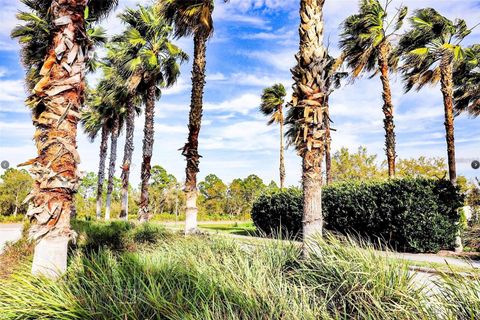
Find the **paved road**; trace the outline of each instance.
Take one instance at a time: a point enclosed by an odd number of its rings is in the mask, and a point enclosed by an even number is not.
[[[14,241],[18,240],[21,236],[22,224],[0,224],[0,253],[2,252],[6,242],[10,241]]]

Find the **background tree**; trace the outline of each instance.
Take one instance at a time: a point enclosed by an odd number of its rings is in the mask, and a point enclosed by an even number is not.
[[[266,116],[270,117],[270,118],[267,124],[271,125],[278,122],[280,131],[280,162],[279,166],[280,178],[280,188],[284,188],[285,173],[284,152],[284,135],[283,131],[284,123],[284,115],[283,110],[285,102],[286,92],[285,87],[281,84],[276,84],[272,86],[264,89],[261,99],[260,111]]]
[[[449,176],[451,182],[456,185],[456,164],[455,159],[453,93],[454,88],[453,73],[456,65],[465,58],[465,53],[460,44],[471,32],[463,19],[457,19],[454,23],[438,13],[435,9],[427,8],[415,11],[414,15],[410,20],[412,27],[400,38],[397,55],[403,56],[403,64],[401,68],[405,85],[405,90],[408,91],[415,87],[418,91],[429,83],[437,84],[440,80],[444,107]]]
[[[9,215],[17,216],[17,214],[25,214],[27,211],[27,204],[23,203],[23,201],[31,189],[33,180],[26,170],[19,170],[12,168],[5,171],[0,177],[0,215],[5,216],[11,216]]]
[[[302,158],[303,208],[303,235],[305,240],[317,233],[322,234],[323,223],[322,210],[322,166],[325,144],[325,131],[323,117],[325,109],[325,97],[327,93],[325,89],[326,76],[325,71],[328,61],[328,57],[323,42],[324,23],[323,18],[323,10],[324,0],[300,0],[300,24],[299,28],[300,44],[299,52],[296,56],[297,64],[291,71],[295,82],[293,87],[292,106],[289,111],[286,122],[289,126],[287,133],[290,143],[295,145],[298,153]],[[307,246],[304,247],[306,254]]]
[[[344,147],[339,150],[340,151],[335,152],[332,158],[332,167],[331,174],[333,183],[334,182],[350,180],[356,180],[360,181],[365,180],[386,178],[385,170],[382,169],[378,163],[377,156],[376,154],[368,154],[366,147],[360,146],[356,153],[350,153],[349,149]]]
[[[223,214],[225,209],[227,189],[227,185],[217,176],[213,174],[210,174],[205,177],[205,180],[199,183],[199,192],[200,194],[199,201],[206,212],[206,214],[217,215]]]
[[[86,62],[94,44],[93,33],[87,33],[87,26],[108,13],[117,2],[113,0],[101,1],[89,1],[87,10],[86,1],[73,0],[63,1],[54,0],[44,1],[25,0],[24,2],[31,11],[18,13],[17,18],[24,22],[12,31],[12,37],[18,38],[22,46],[22,61],[27,71],[27,84],[32,93],[26,102],[32,111],[32,118],[36,131],[34,137],[36,143],[38,156],[22,164],[31,166],[30,171],[35,180],[33,189],[27,198],[30,204],[27,214],[35,223],[30,229],[30,236],[37,241],[32,266],[32,273],[55,277],[66,269],[68,243],[73,234],[70,228],[70,217],[73,207],[73,199],[79,184],[77,165],[80,161],[76,146],[77,124],[84,97]],[[53,245],[57,250],[51,250]]]
[[[197,174],[199,171],[199,162],[200,156],[198,152],[198,140],[200,131],[203,105],[203,94],[205,82],[206,54],[206,42],[213,34],[213,22],[212,15],[214,8],[214,0],[193,0],[189,1],[179,0],[157,0],[163,16],[174,28],[174,33],[176,37],[193,36],[194,46],[194,57],[192,75],[192,85],[191,100],[189,120],[189,131],[188,140],[183,149],[182,153],[186,158],[187,162],[186,171],[185,192],[187,205],[185,229],[185,233],[197,232]]]
[[[143,158],[141,170],[141,195],[138,215],[139,221],[148,221],[151,217],[149,210],[149,184],[154,138],[154,123],[155,101],[160,98],[161,88],[167,88],[175,84],[180,73],[179,63],[185,62],[189,58],[182,50],[169,41],[172,28],[167,25],[155,7],[144,7],[140,6],[136,9],[128,9],[120,15],[120,19],[128,26],[121,36],[115,40],[122,43],[123,62],[129,77],[136,80],[130,82],[130,88],[138,91],[142,96],[145,107],[145,118],[143,148]]]
[[[394,106],[393,106],[389,75],[389,69],[395,69],[397,60],[392,58],[392,45],[391,40],[394,35],[402,26],[407,13],[407,7],[400,7],[393,18],[389,20],[387,10],[391,1],[387,0],[385,7],[381,5],[379,0],[363,0],[360,2],[359,13],[351,16],[346,19],[342,26],[343,30],[341,37],[340,45],[347,64],[352,70],[351,74],[354,79],[364,72],[372,73],[371,78],[380,73],[383,90],[383,98],[384,104],[382,108],[384,115],[385,143],[389,177],[395,176],[395,160],[396,156],[395,143]]]

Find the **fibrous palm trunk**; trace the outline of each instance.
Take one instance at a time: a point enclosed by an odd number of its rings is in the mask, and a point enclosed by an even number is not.
[[[116,162],[117,154],[117,144],[119,132],[119,122],[118,118],[116,118],[113,125],[111,135],[111,144],[110,148],[111,148],[110,154],[108,174],[107,190],[106,199],[105,220],[110,220],[111,216],[111,200],[114,184],[114,179]]]
[[[194,58],[192,74],[192,85],[191,102],[188,127],[189,131],[188,140],[181,153],[186,157],[187,162],[186,169],[186,180],[185,184],[186,204],[186,213],[185,234],[195,233],[197,229],[197,174],[199,171],[199,163],[200,156],[198,152],[198,142],[201,125],[203,102],[203,94],[205,83],[206,53],[206,37],[200,34],[194,35]]]
[[[382,95],[384,102],[382,110],[384,114],[385,143],[388,168],[388,173],[390,178],[395,176],[395,165],[396,153],[395,148],[394,115],[393,117],[394,109],[392,99],[391,89],[389,80],[388,59],[390,52],[390,47],[388,43],[384,43],[380,46],[379,63],[382,84],[383,88],[383,93]]]
[[[448,161],[449,175],[450,180],[453,185],[456,185],[456,179],[457,181],[456,172],[455,147],[454,136],[454,123],[453,100],[453,55],[448,52],[444,54],[440,63],[441,77],[441,90],[443,95],[444,107],[445,121],[446,137]]]
[[[329,106],[329,97],[327,96],[325,100],[324,124],[325,128],[325,161],[326,181],[327,185],[331,184],[332,182],[331,165],[331,129],[330,125]]]
[[[151,216],[149,209],[149,182],[151,175],[151,164],[152,152],[154,141],[154,123],[155,101],[156,87],[153,83],[148,90],[148,95],[145,107],[145,124],[144,129],[143,152],[143,160],[141,170],[141,191],[140,206],[138,215],[139,221],[144,222],[150,220]]]
[[[302,173],[304,211],[303,212],[303,232],[304,242],[316,234],[321,235],[323,226],[322,205],[322,164],[324,152],[325,134],[323,117],[325,108],[324,99],[327,94],[326,89],[326,72],[327,56],[323,41],[323,10],[324,0],[300,0],[300,25],[299,29],[300,39],[300,50],[296,56],[297,65],[292,71],[293,79],[295,80],[293,100],[293,107],[302,108],[302,116],[297,122],[300,128],[297,140],[297,149],[303,160]],[[308,254],[308,246],[304,246],[304,254]]]
[[[124,150],[124,155],[122,165],[122,173],[121,177],[122,181],[121,198],[121,207],[120,218],[128,221],[128,206],[129,196],[128,192],[129,182],[129,177],[132,158],[134,147],[133,141],[134,135],[135,110],[135,106],[132,98],[128,103],[127,113],[126,118],[126,134]]]
[[[98,172],[97,192],[96,201],[96,215],[97,219],[101,219],[102,215],[102,199],[104,182],[105,172],[105,166],[107,154],[108,144],[108,139],[109,131],[105,124],[103,125],[101,135],[99,167]]]
[[[84,81],[85,59],[87,47],[76,37],[85,33],[84,13],[86,0],[52,0],[50,10],[52,21],[52,28],[48,54],[40,71],[41,79],[34,87],[33,94],[28,101],[35,109],[33,120],[36,130],[34,137],[38,154],[36,158],[23,164],[32,166],[30,170],[35,180],[33,189],[25,201],[31,201],[27,215],[34,223],[30,230],[30,235],[36,242],[32,268],[32,273],[55,277],[66,270],[68,241],[75,235],[70,226],[70,216],[74,205],[73,200],[80,181],[77,166],[80,161],[76,143],[77,125],[79,117],[79,111],[84,99]]]
[[[284,128],[284,119],[281,105],[280,108],[280,124],[279,122],[280,130],[280,165],[279,169],[280,173],[280,188],[282,189],[284,188],[285,174],[285,169],[284,148],[284,132],[283,134]]]

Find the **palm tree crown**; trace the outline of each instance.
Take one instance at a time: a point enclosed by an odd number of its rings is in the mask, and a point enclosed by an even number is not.
[[[341,37],[340,45],[347,64],[353,71],[351,76],[355,77],[359,76],[363,71],[370,72],[374,71],[374,76],[377,72],[378,60],[381,54],[382,47],[386,46],[390,52],[391,47],[390,41],[392,37],[402,26],[407,13],[407,7],[401,7],[396,13],[395,17],[388,21],[387,7],[390,2],[387,2],[387,6],[383,7],[378,0],[362,0],[360,4],[359,13],[351,16],[345,20]],[[395,67],[395,60],[390,59],[389,64],[390,67]]]
[[[456,69],[453,76],[455,88],[454,97],[455,111],[457,115],[465,112],[474,118],[480,116],[480,45],[476,44],[465,50],[465,58],[462,62]]]
[[[405,90],[408,91],[415,87],[418,91],[427,84],[434,84],[439,82],[441,78],[441,60],[446,58],[452,60],[453,63],[457,63],[464,59],[465,52],[461,45],[462,40],[471,33],[464,20],[458,19],[454,22],[441,15],[434,8],[426,8],[415,11],[414,15],[410,20],[412,28],[405,33],[401,38],[396,51],[396,55],[403,55],[403,66],[401,67],[405,84]]]
[[[175,32],[174,30],[175,37],[181,37],[195,35],[201,35],[207,38],[211,37],[214,29],[213,24],[212,15],[214,8],[214,0],[159,0],[159,6],[163,16],[167,21],[169,23],[174,26]],[[229,0],[223,0],[226,4]]]
[[[283,121],[283,115],[282,108],[285,102],[286,90],[283,84],[276,84],[271,87],[265,88],[262,95],[261,100],[260,110],[264,115],[272,117],[269,120],[268,125],[275,123],[279,123]]]

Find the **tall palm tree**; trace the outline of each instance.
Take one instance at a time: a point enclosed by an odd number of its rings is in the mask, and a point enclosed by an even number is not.
[[[477,118],[480,114],[480,45],[477,44],[470,47],[465,50],[465,58],[456,69],[453,76],[454,82],[454,100],[455,112],[457,115],[461,113],[467,113],[472,117]]]
[[[167,88],[175,84],[180,74],[179,63],[183,63],[189,56],[168,40],[172,29],[163,19],[158,12],[158,7],[145,7],[139,6],[138,9],[127,9],[120,17],[127,25],[127,30],[116,40],[124,43],[124,52],[123,59],[129,76],[138,75],[140,80],[134,84],[137,90],[142,96],[145,103],[145,119],[143,149],[143,158],[141,170],[141,191],[140,206],[138,216],[140,221],[146,221],[150,220],[148,190],[151,173],[151,162],[154,139],[154,121],[155,101],[160,98],[161,88]]]
[[[105,166],[108,148],[108,140],[110,133],[110,129],[108,126],[108,122],[103,119],[98,106],[101,104],[101,97],[99,97],[93,89],[88,94],[87,104],[88,104],[87,108],[82,113],[81,120],[84,130],[91,142],[93,142],[101,130],[101,135],[99,156],[98,179],[97,184],[96,207],[96,218],[101,220],[102,214],[102,200],[105,171]]]
[[[19,13],[17,17],[24,22],[12,31],[12,37],[18,38],[22,46],[22,61],[27,70],[27,83],[32,92],[26,103],[32,110],[32,117],[36,130],[34,137],[36,144],[38,156],[24,163],[31,166],[30,170],[35,180],[32,191],[26,199],[30,204],[27,216],[35,222],[30,231],[30,236],[37,241],[32,266],[32,273],[54,277],[66,270],[67,254],[67,246],[74,233],[70,228],[70,215],[74,206],[73,201],[80,180],[77,167],[80,160],[76,147],[77,124],[80,116],[79,112],[83,103],[84,97],[86,63],[94,44],[86,32],[87,25],[96,21],[102,16],[108,13],[116,3],[112,0],[102,1],[90,1],[86,8],[86,1],[74,0],[65,1],[51,0],[23,0],[24,4],[32,11]]]
[[[461,46],[462,40],[471,33],[464,20],[459,19],[453,22],[440,14],[434,9],[430,8],[416,10],[411,20],[411,28],[400,38],[397,55],[403,55],[403,65],[401,69],[405,83],[405,90],[408,91],[415,87],[418,91],[425,85],[431,83],[435,84],[440,80],[444,107],[446,136],[449,172],[449,177],[452,184],[456,184],[456,169],[454,135],[454,101],[453,92],[454,88],[453,73],[456,65],[464,59],[464,50]]]
[[[194,44],[194,57],[192,75],[192,85],[191,100],[189,120],[189,131],[188,140],[183,149],[182,153],[187,159],[185,188],[186,198],[186,213],[185,234],[194,233],[197,229],[197,174],[199,171],[200,156],[198,152],[198,140],[200,131],[203,105],[203,94],[205,82],[206,54],[206,42],[213,34],[213,22],[212,15],[214,8],[214,0],[157,0],[163,16],[174,28],[174,35],[177,37],[193,36]],[[225,3],[229,0],[223,0]]]
[[[284,188],[285,173],[284,152],[284,136],[283,132],[284,122],[284,115],[283,110],[285,102],[286,90],[283,84],[276,84],[272,86],[264,89],[261,99],[260,111],[265,115],[269,117],[268,125],[275,123],[279,123],[280,133],[280,164],[279,168],[280,174],[280,188]]]
[[[395,34],[402,26],[407,13],[407,7],[400,7],[393,19],[388,19],[387,9],[391,1],[388,1],[385,7],[381,5],[379,0],[363,0],[360,2],[359,13],[349,17],[344,21],[340,44],[348,66],[352,69],[352,77],[356,78],[363,72],[367,72],[372,73],[371,78],[379,74],[383,88],[383,98],[384,104],[382,108],[384,115],[385,143],[389,177],[395,176],[395,161],[396,157],[395,142],[394,108],[392,98],[389,76],[389,69],[394,69],[396,64],[397,59],[392,59],[392,38]]]
[[[325,139],[325,131],[323,118],[325,107],[325,98],[327,94],[325,89],[326,75],[325,70],[328,63],[328,56],[323,43],[324,26],[323,13],[324,0],[300,0],[300,24],[299,28],[300,42],[299,52],[296,56],[297,64],[291,71],[295,82],[291,105],[288,113],[286,122],[289,126],[287,133],[290,143],[295,145],[298,153],[303,159],[302,169],[303,199],[303,236],[305,241],[316,234],[322,234],[323,223],[322,208],[322,167]],[[304,253],[307,254],[307,246],[304,246]]]

